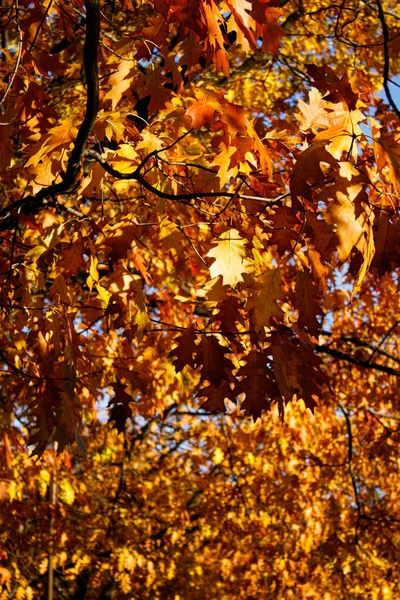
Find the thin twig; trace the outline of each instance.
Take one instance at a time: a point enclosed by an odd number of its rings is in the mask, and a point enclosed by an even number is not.
[[[377,363],[364,360],[358,359],[350,355],[344,353],[340,351],[333,349],[326,345],[320,345],[315,348],[315,352],[322,354],[327,354],[332,356],[346,361],[361,367],[365,368],[372,369],[386,373],[390,375],[394,375],[400,378],[400,371],[384,365]]]
[[[19,39],[18,48],[18,53],[16,63],[14,67],[13,72],[7,87],[4,95],[0,102],[0,107],[4,103],[11,89],[18,70],[20,65],[22,53],[23,38],[22,33],[19,22],[18,11],[19,9],[18,4],[18,0],[16,0],[16,16],[15,21],[17,29]]]
[[[383,49],[384,51],[384,62],[383,79],[383,83],[386,95],[389,103],[398,118],[400,119],[400,111],[393,99],[389,86],[390,74],[390,64],[389,49],[388,45],[390,40],[389,38],[389,34],[385,18],[384,12],[382,7],[381,0],[376,0],[378,11],[379,19],[381,23],[384,41]]]

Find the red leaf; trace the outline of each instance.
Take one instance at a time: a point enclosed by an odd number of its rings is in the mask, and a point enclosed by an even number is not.
[[[114,383],[112,386],[115,392],[115,396],[110,400],[108,405],[110,408],[109,422],[114,421],[115,423],[115,427],[119,433],[123,433],[125,430],[127,418],[132,418],[132,410],[129,403],[134,401],[133,397],[125,391],[126,386],[119,383]]]
[[[327,93],[323,98],[333,103],[345,102],[349,110],[355,110],[358,98],[358,94],[353,91],[346,73],[340,78],[335,74],[331,67],[326,65],[322,66],[318,66],[314,64],[309,64],[307,67],[307,73],[314,81],[315,86],[322,92]]]

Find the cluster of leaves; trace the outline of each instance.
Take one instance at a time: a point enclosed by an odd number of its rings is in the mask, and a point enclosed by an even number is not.
[[[397,377],[331,358],[331,381],[336,400],[324,403],[312,418],[300,402],[288,405],[283,426],[277,411],[262,416],[256,423],[242,417],[239,411],[215,416],[178,402],[170,405],[163,417],[135,418],[133,426],[122,436],[97,421],[83,433],[87,448],[86,458],[64,452],[58,456],[48,450],[36,464],[27,454],[23,435],[14,427],[14,448],[10,448],[7,490],[9,501],[2,504],[0,536],[4,566],[0,572],[4,598],[41,598],[46,590],[49,545],[54,548],[54,597],[61,599],[139,598],[148,599],[303,598],[365,598],[394,600],[399,595],[400,517],[398,498],[399,399]],[[370,297],[337,312],[334,329],[341,328],[344,347],[358,336],[356,323],[371,316]],[[374,310],[374,328],[365,332],[366,344],[374,330],[388,327],[388,312],[398,317],[398,309],[392,289],[380,297],[380,308]],[[399,336],[381,346],[380,351],[393,354],[399,350]],[[57,486],[57,505],[49,507],[49,489],[53,478]]]
[[[78,576],[76,597],[86,589],[102,590],[113,572],[121,594],[155,597],[216,597],[203,584],[217,585],[221,599],[236,594],[241,579],[255,598],[265,593],[321,597],[332,592],[328,574],[337,573],[339,590],[347,590],[347,574],[352,573],[352,590],[337,597],[355,597],[368,587],[376,566],[382,582],[391,560],[397,560],[395,473],[391,454],[397,406],[399,308],[396,299],[399,272],[400,116],[393,92],[400,69],[400,27],[396,0],[344,0],[340,5],[324,0],[124,0],[102,4],[97,0],[15,0],[1,5],[0,118],[0,326],[1,430],[5,466],[0,491],[9,511],[5,525],[26,519],[20,544],[34,531],[47,543],[51,516],[40,516],[54,456],[46,450],[50,442],[61,451],[76,441],[80,456],[70,469],[69,458],[55,458],[66,496],[56,518],[72,520],[59,535],[60,587]],[[22,571],[18,542],[3,554],[9,565],[1,574],[7,595],[21,577],[23,598],[44,582],[29,569]],[[388,526],[381,535],[394,551],[385,556],[374,549],[350,562],[365,522]],[[366,463],[363,440],[391,471],[391,476]],[[180,418],[179,413],[199,409],[208,413],[230,412],[232,417]],[[203,493],[199,514],[186,510],[197,490]],[[43,548],[33,549],[34,538],[28,545],[32,564],[43,561]],[[44,462],[35,464],[24,454],[27,441]],[[394,580],[375,597],[389,597],[398,583]],[[136,542],[123,522],[129,509]],[[105,404],[114,433],[99,415]],[[143,448],[144,431],[151,431],[151,444]],[[100,487],[118,473],[108,493]],[[222,504],[207,514],[212,496]],[[287,411],[288,429],[276,417]],[[273,556],[277,563],[269,576],[265,574]],[[277,501],[276,481],[286,490]],[[273,516],[272,503],[287,511]],[[366,545],[377,535],[371,524]],[[319,500],[312,509],[310,500],[317,489]],[[82,551],[82,540],[90,540],[90,550]],[[248,540],[238,550],[234,538]],[[315,422],[302,406],[316,411]],[[307,534],[307,518],[316,526]],[[215,561],[226,551],[228,562]],[[154,554],[162,567],[156,574]],[[259,422],[242,421],[244,414]]]
[[[228,399],[256,418],[276,402],[282,415],[285,403],[296,397],[312,410],[330,387],[316,348],[324,314],[332,309],[339,265],[355,296],[363,287],[369,272],[376,278],[391,275],[399,265],[398,234],[399,150],[395,127],[374,97],[374,82],[355,69],[351,83],[345,71],[339,76],[330,67],[311,64],[300,75],[310,83],[307,102],[299,98],[297,112],[285,114],[280,85],[276,84],[275,112],[255,112],[238,103],[236,94],[244,69],[252,83],[254,67],[246,64],[252,58],[261,77],[281,80],[278,46],[286,31],[281,25],[283,10],[270,2],[161,2],[102,7],[94,0],[83,4],[77,1],[45,6],[30,2],[1,9],[8,46],[3,52],[4,84],[2,138],[3,191],[1,269],[4,282],[1,292],[4,396],[26,408],[36,427],[30,439],[40,454],[52,439],[62,448],[79,437],[79,427],[93,402],[112,391],[111,417],[120,432],[132,413],[131,402],[139,403],[142,415],[164,409],[186,386],[172,375],[191,367],[196,391],[207,411],[224,411]],[[381,68],[387,57],[385,43],[374,63]],[[296,80],[285,84],[295,102]],[[289,35],[284,51],[295,51],[296,45]],[[381,28],[387,30],[390,23],[384,13]]]

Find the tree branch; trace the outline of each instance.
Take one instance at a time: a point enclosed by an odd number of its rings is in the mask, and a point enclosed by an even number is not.
[[[68,192],[73,186],[80,168],[81,159],[85,149],[87,141],[92,129],[97,115],[99,103],[98,63],[97,58],[100,30],[100,7],[99,0],[86,0],[86,34],[84,46],[84,65],[87,87],[86,109],[84,118],[79,129],[78,134],[67,164],[66,172],[61,175],[62,181],[42,189],[38,192],[27,196],[12,203],[0,211],[0,219],[4,219],[0,225],[0,231],[12,229],[18,224],[18,215],[21,211],[26,214],[32,214],[37,212],[39,208],[46,204],[48,198],[54,199],[57,195]]]
[[[86,0],[86,35],[84,47],[84,65],[86,78],[87,92],[86,109],[84,119],[79,129],[73,150],[69,158],[66,172],[62,179],[67,182],[69,188],[72,184],[76,176],[80,169],[80,163],[89,136],[91,132],[98,112],[99,104],[99,95],[98,64],[97,55],[100,32],[100,9],[99,0]]]
[[[365,360],[358,359],[352,356],[337,350],[333,349],[329,346],[325,345],[320,345],[315,348],[315,352],[322,354],[327,354],[358,366],[379,371],[386,373],[390,375],[394,375],[400,378],[400,371],[387,366]]]
[[[382,7],[381,0],[376,0],[378,11],[379,19],[381,23],[383,35],[384,43],[383,47],[384,51],[384,70],[383,75],[384,79],[383,83],[386,95],[389,103],[398,118],[400,119],[400,111],[397,106],[393,99],[389,86],[390,74],[390,64],[389,49],[388,45],[389,41],[389,34],[385,18],[384,12]]]
[[[281,195],[275,198],[266,198],[259,196],[246,195],[230,192],[221,191],[215,192],[198,192],[179,194],[164,192],[156,188],[146,181],[145,177],[141,174],[141,170],[148,160],[153,157],[158,153],[168,149],[168,147],[161,150],[154,151],[147,156],[132,173],[123,173],[115,169],[105,161],[105,159],[97,152],[93,150],[86,150],[83,155],[93,157],[103,168],[106,172],[117,179],[124,180],[135,180],[146,189],[158,197],[163,199],[181,201],[189,201],[201,198],[216,198],[220,197],[235,198],[265,203],[276,203],[290,196],[289,192]]]
[[[357,484],[356,477],[353,470],[353,436],[352,434],[350,417],[348,413],[340,403],[339,406],[345,418],[347,432],[348,442],[348,471],[352,484],[354,495],[354,499],[357,509],[357,513],[358,515],[355,530],[354,540],[357,545],[358,543],[358,532],[360,520],[363,514],[362,507],[359,496],[359,492]]]
[[[375,346],[372,344],[364,341],[352,335],[342,335],[334,341],[341,341],[352,344],[356,346],[366,348],[372,351],[372,352],[368,360],[371,361],[375,354],[378,354],[387,358],[395,362],[400,364],[400,359],[385,351],[380,349],[380,347],[389,336],[392,333],[399,323],[397,320],[381,340],[377,346]],[[333,337],[333,334],[329,331],[323,330],[319,333],[324,336]]]

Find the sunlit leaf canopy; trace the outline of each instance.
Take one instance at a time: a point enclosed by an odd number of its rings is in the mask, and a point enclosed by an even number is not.
[[[175,0],[147,2],[49,1],[17,1],[1,5],[0,115],[1,437],[4,458],[0,486],[5,565],[0,574],[4,597],[40,597],[45,587],[49,551],[56,563],[56,598],[144,597],[165,598],[395,598],[398,593],[398,438],[399,324],[398,278],[400,262],[399,224],[400,160],[398,95],[400,16],[396,0],[356,2]],[[47,489],[56,474],[60,485],[55,509],[49,511]]]

